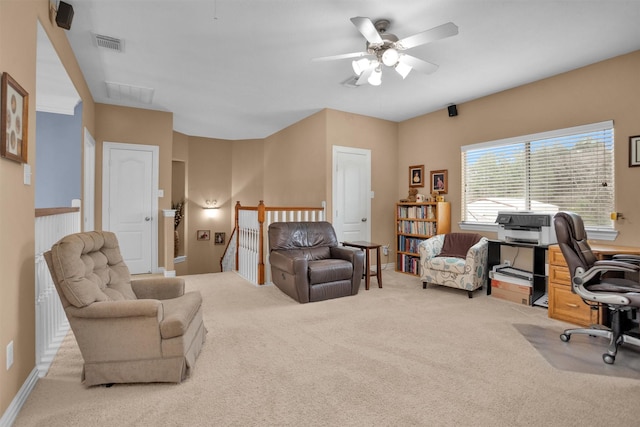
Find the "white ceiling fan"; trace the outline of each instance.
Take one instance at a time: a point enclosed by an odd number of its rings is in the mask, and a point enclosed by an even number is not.
[[[428,74],[432,73],[437,70],[438,65],[419,59],[403,52],[409,49],[458,34],[458,27],[451,22],[441,25],[401,39],[395,35],[387,32],[390,21],[382,18],[374,23],[367,17],[354,17],[350,20],[367,41],[366,46],[366,51],[317,58],[313,61],[322,61],[355,58],[352,62],[353,69],[356,74],[354,78],[356,87],[367,83],[376,86],[381,85],[382,77],[382,65],[394,68],[404,79],[412,69]]]

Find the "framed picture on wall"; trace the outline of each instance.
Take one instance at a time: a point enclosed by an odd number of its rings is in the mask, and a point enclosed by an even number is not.
[[[1,104],[0,131],[0,156],[21,163],[27,162],[27,155],[28,107],[28,93],[6,72],[2,74],[0,91],[1,95],[0,100]]]
[[[214,243],[217,245],[221,245],[225,244],[225,233],[223,232],[215,232]]]
[[[424,187],[424,165],[415,165],[413,166],[409,166],[409,188],[416,187]]]
[[[200,241],[206,241],[210,240],[210,230],[197,230],[197,240]]]
[[[633,136],[629,137],[629,167],[636,167],[640,166],[640,135],[636,135],[638,136]]]
[[[431,192],[433,193],[435,192],[441,194],[447,194],[448,181],[447,178],[447,170],[437,170],[430,172]]]

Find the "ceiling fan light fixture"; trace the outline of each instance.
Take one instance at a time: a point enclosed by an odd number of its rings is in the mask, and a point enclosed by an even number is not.
[[[357,76],[360,76],[364,71],[365,70],[370,67],[370,60],[366,58],[362,58],[357,60],[352,61],[352,65],[353,69]]]
[[[394,48],[387,48],[382,55],[382,61],[385,65],[390,67],[396,65],[399,59],[399,52]]]
[[[378,65],[373,71],[367,80],[369,84],[373,86],[377,86],[381,85],[382,80],[381,79],[382,74],[381,67]]]
[[[401,75],[403,79],[405,79],[412,69],[412,67],[402,62],[398,62],[395,66],[395,68],[396,72]]]

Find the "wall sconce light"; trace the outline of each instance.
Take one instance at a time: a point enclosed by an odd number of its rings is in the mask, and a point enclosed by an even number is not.
[[[206,200],[205,202],[205,206],[203,206],[204,211],[205,209],[206,215],[207,217],[212,218],[216,216],[216,210],[220,208],[217,205],[217,200]]]

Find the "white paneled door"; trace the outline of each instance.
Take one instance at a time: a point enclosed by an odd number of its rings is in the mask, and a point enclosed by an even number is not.
[[[157,271],[157,246],[158,220],[157,216],[158,158],[158,147],[154,146],[105,142],[103,148],[103,229],[114,232],[117,236],[124,261],[132,274],[150,273]]]
[[[370,150],[347,147],[333,146],[333,224],[339,241],[369,241],[371,233],[371,154]]]

